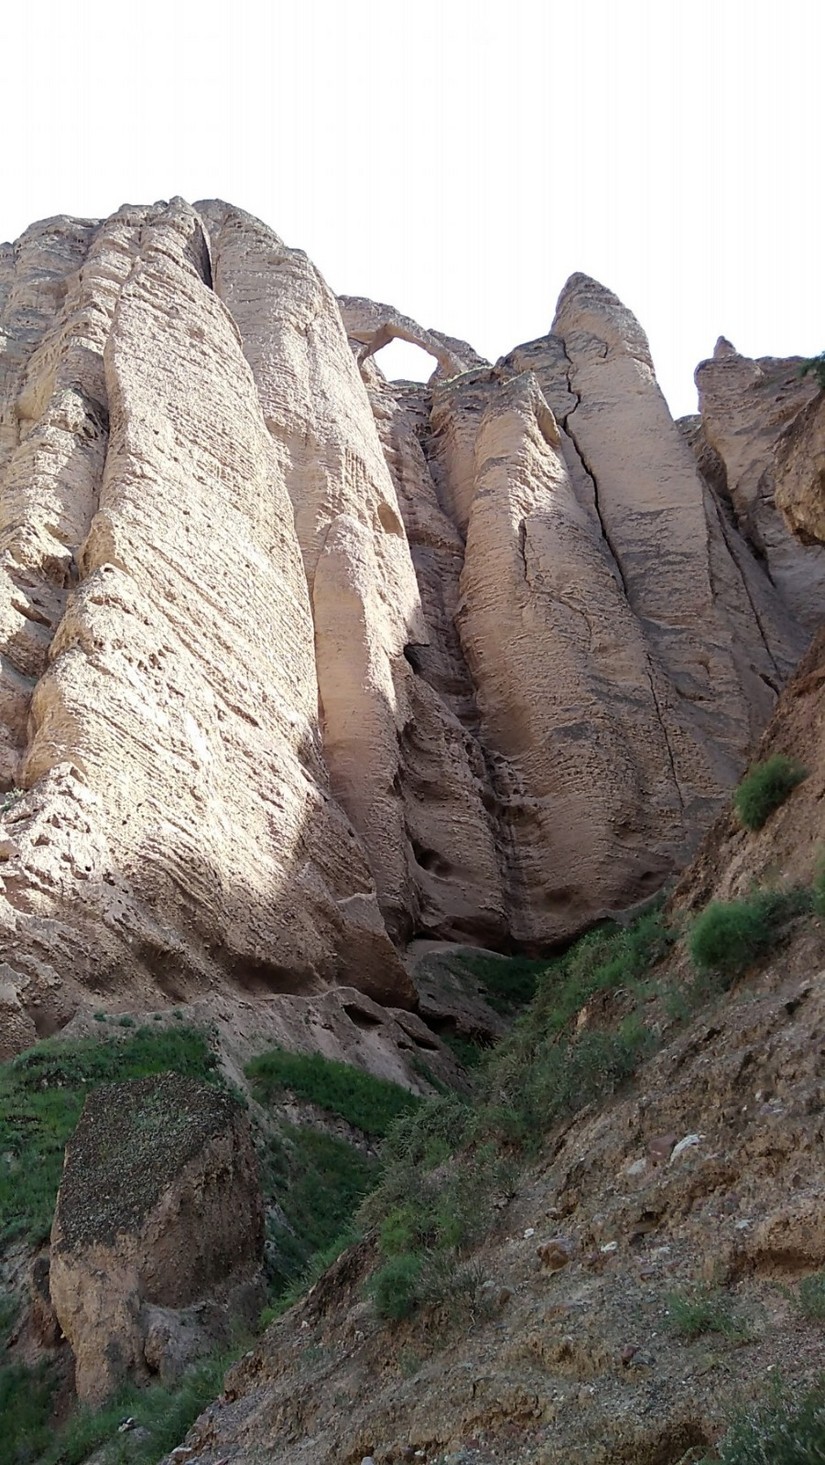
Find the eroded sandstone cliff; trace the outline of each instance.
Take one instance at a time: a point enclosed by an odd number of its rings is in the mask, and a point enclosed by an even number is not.
[[[191,999],[210,989],[311,992],[344,981],[398,1007],[415,999],[397,950],[416,933],[538,949],[651,892],[684,860],[744,764],[825,603],[822,549],[791,545],[769,493],[726,458],[726,479],[703,470],[666,410],[641,326],[611,293],[582,275],[567,282],[551,332],[490,366],[467,345],[366,300],[336,299],[305,255],[248,215],[224,203],[171,201],[93,221],[58,218],[36,225],[0,254],[0,744],[3,788],[0,1012],[8,1052],[62,1025],[80,1004],[106,992],[108,1005]],[[429,385],[386,383],[373,357],[394,336],[419,344],[437,363]],[[727,430],[707,406],[702,441],[724,457]],[[808,388],[776,408],[783,425],[810,398]]]

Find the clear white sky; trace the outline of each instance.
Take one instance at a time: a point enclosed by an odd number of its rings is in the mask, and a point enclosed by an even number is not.
[[[0,238],[13,238],[31,221],[55,213],[103,216],[125,201],[221,196],[264,218],[290,243],[307,249],[335,290],[391,302],[422,323],[468,339],[490,359],[549,328],[558,291],[572,270],[585,270],[615,290],[638,315],[651,340],[660,380],[675,414],[694,409],[693,368],[723,332],[746,354],[813,354],[825,349],[822,282],[825,265],[823,91],[825,4],[817,0],[481,0],[50,0],[4,0],[0,22],[4,141],[0,196]]]

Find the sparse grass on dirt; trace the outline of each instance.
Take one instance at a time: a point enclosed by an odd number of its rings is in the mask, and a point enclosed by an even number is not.
[[[170,1070],[193,1077],[217,1082],[216,1060],[203,1034],[184,1028],[166,1032],[141,1028],[131,1036],[103,1041],[89,1039],[43,1042],[0,1067],[0,1243],[23,1236],[36,1246],[47,1239],[50,1231],[66,1142],[75,1128],[89,1089],[116,1080],[140,1078]]]
[[[692,1341],[705,1334],[716,1333],[729,1337],[742,1336],[742,1330],[733,1319],[729,1300],[721,1289],[697,1286],[685,1291],[676,1291],[668,1293],[666,1298],[667,1320],[671,1330],[688,1341]]]
[[[762,1400],[739,1414],[725,1437],[717,1448],[718,1452],[714,1459],[725,1465],[817,1465],[825,1459],[825,1377],[812,1389],[801,1393],[780,1382],[770,1387]],[[707,1456],[702,1465],[711,1465],[711,1458]]]
[[[767,889],[755,891],[745,898],[728,902],[713,901],[695,919],[688,936],[688,949],[694,966],[701,975],[712,975],[722,990],[783,938],[791,920],[813,908],[812,891],[799,887],[785,889]]]
[[[814,1321],[825,1322],[825,1272],[821,1271],[805,1278],[800,1282],[798,1293],[799,1306],[804,1316]]]
[[[807,776],[807,771],[798,761],[778,752],[763,762],[756,764],[743,778],[734,794],[734,806],[741,824],[750,831],[761,829],[773,812],[784,803],[789,795]]]

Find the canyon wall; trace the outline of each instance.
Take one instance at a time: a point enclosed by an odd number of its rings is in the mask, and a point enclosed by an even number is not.
[[[48,219],[0,250],[0,862],[0,1035],[9,1052],[62,1025],[83,1002],[142,1006],[213,990],[311,992],[345,982],[397,1007],[416,1000],[398,952],[415,935],[537,951],[648,895],[684,862],[744,765],[825,604],[824,551],[792,541],[775,507],[769,470],[775,439],[816,391],[760,366],[759,393],[726,351],[700,370],[703,418],[677,427],[663,402],[641,326],[609,290],[578,274],[565,286],[551,330],[490,366],[467,344],[367,300],[335,297],[306,256],[246,213],[220,202],[176,201],[122,209],[106,221]],[[434,357],[430,383],[387,383],[375,355],[392,338],[414,342]]]

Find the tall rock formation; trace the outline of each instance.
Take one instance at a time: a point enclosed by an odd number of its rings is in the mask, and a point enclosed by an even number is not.
[[[727,339],[719,338],[712,358],[700,363],[696,371],[702,437],[716,455],[721,468],[723,487],[740,530],[764,564],[771,580],[799,622],[811,632],[820,626],[825,608],[825,548],[802,547],[778,512],[775,500],[777,454],[785,434],[816,395],[816,381],[800,376],[801,358],[752,360],[739,354]]]
[[[6,791],[0,845],[0,1010],[14,1046],[61,1025],[80,1002],[103,993],[134,1007],[218,986],[247,991],[312,991],[343,980],[397,1006],[415,1000],[397,950],[416,933],[538,949],[649,893],[682,862],[741,769],[825,601],[821,548],[779,554],[784,532],[769,493],[758,490],[758,543],[731,468],[702,472],[659,393],[642,328],[610,292],[581,275],[564,287],[552,332],[490,366],[465,344],[368,300],[335,298],[306,257],[246,213],[219,201],[122,209],[105,222],[50,219],[0,251],[0,778]],[[431,352],[437,369],[428,385],[386,383],[374,354],[396,336]],[[706,418],[703,461],[725,444]]]

